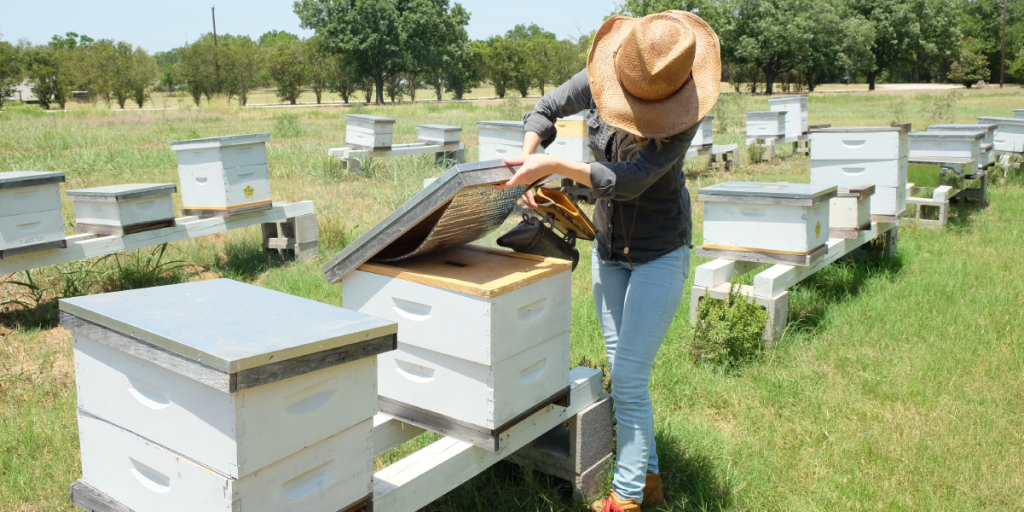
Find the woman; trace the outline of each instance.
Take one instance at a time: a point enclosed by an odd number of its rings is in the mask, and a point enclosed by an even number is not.
[[[592,506],[598,512],[640,511],[640,503],[655,504],[664,501],[655,445],[649,382],[653,362],[678,308],[688,273],[691,232],[690,199],[682,172],[683,159],[700,121],[718,99],[721,75],[719,42],[713,30],[694,13],[670,11],[637,19],[614,15],[596,33],[587,69],[542,99],[525,120],[526,133],[523,156],[504,160],[508,164],[521,166],[517,173],[499,188],[531,184],[554,173],[591,187],[598,198],[594,221],[599,230],[593,253],[593,289],[611,372],[618,442],[612,493]],[[548,146],[555,140],[555,120],[587,109],[588,140],[597,162],[585,164],[545,155],[533,155],[538,145]],[[522,198],[529,207],[536,207],[531,191]]]

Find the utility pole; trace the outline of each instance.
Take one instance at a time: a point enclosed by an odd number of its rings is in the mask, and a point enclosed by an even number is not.
[[[211,11],[213,23],[213,37],[214,35],[215,48],[218,48],[215,13],[215,6],[211,7]],[[219,58],[217,58],[217,53],[215,53],[215,61],[216,81],[216,85],[219,90],[220,84],[220,73]]]
[[[1001,58],[1000,81],[1000,88],[1003,88],[1005,77],[1005,61],[1006,57],[1005,53],[1006,47],[1006,5],[1009,0],[1003,0],[1002,27],[1002,39]]]

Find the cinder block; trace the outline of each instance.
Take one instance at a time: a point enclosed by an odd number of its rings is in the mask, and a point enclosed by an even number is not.
[[[296,217],[292,219],[288,219],[289,223],[293,225],[293,238],[300,244],[311,242],[319,240],[319,230],[316,213]]]
[[[765,308],[768,314],[763,340],[766,347],[770,346],[781,338],[788,321],[788,290],[770,299],[753,296],[753,286],[741,286],[740,291],[746,298],[748,303],[755,302]],[[710,289],[694,286],[691,295],[690,320],[692,325],[696,320],[699,302],[708,296],[716,300],[724,300],[728,298],[728,290]]]

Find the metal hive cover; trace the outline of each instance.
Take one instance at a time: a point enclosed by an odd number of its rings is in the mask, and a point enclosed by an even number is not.
[[[958,130],[942,130],[918,132],[909,134],[909,139],[931,139],[968,140],[980,140],[985,136],[986,130],[983,126],[979,125],[979,129],[974,131]]]
[[[980,123],[978,124],[945,124],[931,125],[927,127],[927,131],[944,131],[953,130],[976,131],[993,131],[998,126],[995,124],[984,124]]]
[[[204,138],[171,142],[171,149],[175,151],[205,149],[250,144],[265,143],[270,140],[270,133],[252,134]]]
[[[120,184],[86,189],[72,190],[67,192],[68,199],[72,201],[84,200],[89,201],[118,202],[155,196],[168,195],[177,192],[177,186],[173,184]]]
[[[480,239],[503,223],[527,187],[521,186],[505,190],[494,190],[494,185],[512,177],[519,166],[504,165],[500,159],[456,165],[428,186],[325,264],[321,269],[333,285],[367,261],[390,262],[460,245]]]
[[[64,172],[17,171],[11,171],[9,172],[0,172],[0,189],[10,189],[66,182]]]
[[[793,204],[804,203],[808,206],[816,204],[836,196],[837,192],[837,186],[831,186],[808,184],[744,182],[727,182],[712,186],[703,188],[698,191],[698,199],[702,201],[729,202],[745,199],[749,202],[771,204]]]
[[[1024,126],[1024,119],[1011,118],[995,117],[977,117],[978,124],[988,124],[1007,125]]]

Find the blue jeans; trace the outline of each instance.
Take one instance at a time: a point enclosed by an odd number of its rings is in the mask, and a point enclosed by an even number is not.
[[[612,391],[617,427],[617,445],[616,464],[612,488],[620,499],[632,499],[640,504],[647,472],[659,473],[654,434],[653,413],[649,390],[649,383],[653,362],[679,307],[689,269],[690,249],[684,246],[653,261],[632,266],[628,263],[602,262],[594,245],[592,276],[595,304],[604,336],[611,373]]]

